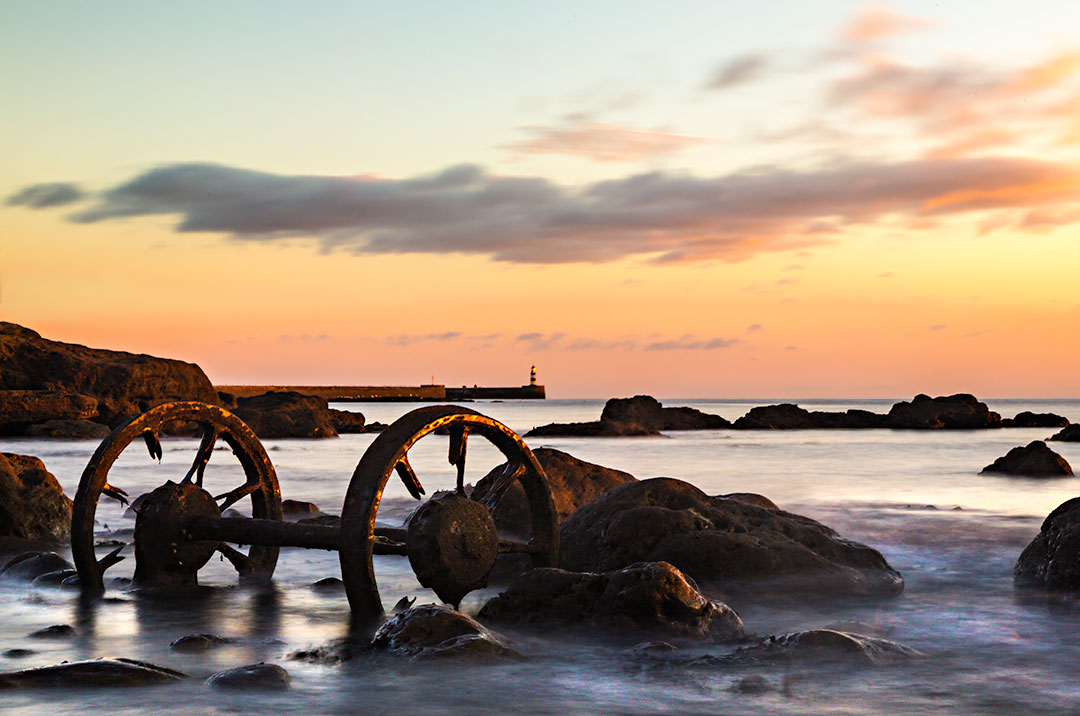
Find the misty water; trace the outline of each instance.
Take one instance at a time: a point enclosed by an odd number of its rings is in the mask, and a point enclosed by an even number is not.
[[[753,492],[764,494],[786,510],[809,516],[881,551],[905,577],[905,591],[897,598],[839,603],[805,600],[777,605],[732,601],[749,631],[759,636],[851,622],[926,653],[926,658],[887,666],[799,672],[788,666],[644,669],[624,652],[635,640],[609,641],[565,631],[532,634],[502,631],[530,660],[513,664],[415,663],[403,659],[359,660],[327,665],[288,660],[290,653],[345,637],[350,617],[344,596],[320,596],[309,585],[324,577],[341,575],[336,552],[283,548],[270,590],[239,589],[231,566],[215,557],[200,573],[203,593],[163,603],[110,587],[104,600],[86,601],[68,591],[0,581],[0,651],[28,647],[36,652],[23,659],[0,657],[2,671],[102,656],[137,658],[183,671],[193,677],[176,685],[125,689],[0,691],[0,710],[3,714],[260,712],[430,714],[704,713],[851,714],[912,713],[1056,714],[1080,711],[1080,689],[1072,669],[1080,660],[1080,612],[1063,605],[1020,599],[1012,586],[1012,566],[1049,511],[1079,491],[1075,478],[1041,480],[979,475],[980,469],[1013,447],[1055,432],[1044,428],[972,431],[817,430],[672,432],[657,438],[543,438],[528,441],[531,447],[550,446],[642,478],[664,475],[688,480],[710,494]],[[265,440],[285,498],[310,501],[337,515],[356,462],[375,436],[361,433],[332,440]],[[162,463],[150,460],[140,441],[130,447],[110,473],[110,482],[135,495],[184,476],[197,441],[166,438]],[[520,433],[548,422],[594,420],[603,408],[601,399],[469,403]],[[39,456],[71,496],[97,441],[2,438],[0,451]],[[289,691],[231,693],[208,690],[201,681],[215,671],[260,661],[279,663],[292,675]],[[430,493],[454,485],[444,437],[429,436],[413,447],[409,458]],[[404,557],[376,557],[375,569],[386,609],[406,595],[437,601],[416,583]],[[1022,410],[1057,413],[1080,421],[1080,400],[987,400],[990,407],[1008,418]],[[228,450],[216,451],[206,475],[208,490],[243,483],[241,469]],[[174,638],[202,632],[236,640],[206,654],[184,655],[168,649]],[[735,419],[754,406],[778,401],[668,400],[664,405],[687,405]],[[416,505],[397,480],[392,480],[377,518],[392,525]],[[102,498],[97,515],[100,536],[122,534],[135,523],[115,502]],[[417,405],[408,403],[337,404],[387,424]],[[494,449],[470,443],[468,480],[475,481],[502,460]],[[885,412],[894,400],[799,402],[809,409],[838,410],[854,407]],[[751,672],[786,690],[757,695],[738,693],[730,688]],[[28,640],[27,633],[54,624],[72,624],[79,634],[71,640]],[[1053,443],[1054,449],[1080,467],[1080,443]],[[495,589],[467,596],[462,609],[475,613]],[[130,556],[106,577],[130,576],[134,560]],[[695,651],[721,655],[732,647],[701,643]]]

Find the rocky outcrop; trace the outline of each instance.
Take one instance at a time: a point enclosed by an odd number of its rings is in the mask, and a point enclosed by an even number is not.
[[[101,658],[87,661],[65,662],[61,664],[0,674],[0,688],[65,687],[90,688],[106,688],[153,685],[178,681],[187,677],[183,673],[145,662],[122,658]]]
[[[110,428],[103,424],[83,419],[65,419],[61,420],[48,420],[44,422],[31,425],[25,429],[23,434],[28,437],[91,439],[99,440],[108,436],[111,432]]]
[[[270,391],[261,395],[237,399],[237,407],[232,411],[251,428],[259,438],[328,438],[337,437],[337,432],[331,423],[331,417],[326,399],[294,392]]]
[[[729,594],[781,595],[896,595],[903,590],[903,579],[876,550],[843,538],[828,527],[806,517],[730,499],[710,497],[689,483],[670,478],[656,478],[615,487],[573,514],[561,525],[559,566],[567,570],[601,572],[620,569],[636,562],[668,561],[702,586]]]
[[[70,392],[43,390],[0,390],[0,434],[21,435],[32,425],[49,421],[63,421],[89,418],[98,415],[98,401],[91,397]]]
[[[361,412],[338,410],[339,409],[328,408],[330,423],[339,434],[360,433],[365,432],[365,417]]]
[[[1034,441],[1025,446],[1012,448],[1005,456],[999,458],[982,470],[980,474],[1002,474],[1035,477],[1049,477],[1072,476],[1073,472],[1069,464],[1063,457],[1052,450],[1042,441]]]
[[[45,339],[32,330],[10,323],[0,322],[0,396],[6,391],[44,391],[85,396],[98,402],[95,414],[59,415],[49,410],[29,422],[36,423],[52,419],[87,418],[107,424],[136,415],[160,403],[176,400],[195,400],[217,404],[219,396],[199,366],[181,361],[116,351],[97,349]]]
[[[535,427],[526,433],[524,437],[630,437],[655,436],[659,435],[659,431],[635,424],[616,423],[601,421],[565,423],[556,423]]]
[[[722,495],[715,496],[719,499],[728,499],[769,509],[776,510],[781,509],[772,500],[765,496],[755,493],[730,493]]]
[[[407,609],[384,623],[376,632],[370,644],[373,648],[417,660],[462,657],[484,661],[493,660],[521,660],[523,656],[506,645],[503,638],[485,627],[474,619],[447,606],[430,604]]]
[[[760,406],[753,408],[745,415],[736,420],[733,425],[734,429],[755,430],[830,429],[861,429],[885,427],[885,416],[865,410],[852,409],[844,412],[808,411],[794,404],[786,403],[769,406]]]
[[[620,634],[635,633],[654,634],[660,637],[691,636],[722,640],[736,640],[745,636],[742,620],[728,606],[705,597],[685,575],[668,562],[634,564],[621,570],[601,574],[573,572],[552,568],[533,569],[520,575],[512,581],[507,590],[487,602],[478,614],[480,619],[491,623],[544,628],[558,626],[587,627]]]
[[[1002,419],[1001,427],[1033,428],[1044,428],[1065,427],[1070,424],[1069,419],[1062,416],[1051,413],[1034,413],[1030,411],[1025,411],[1018,413],[1013,419]]]
[[[893,405],[886,418],[886,427],[894,429],[977,429],[1001,427],[1001,419],[999,414],[988,409],[986,405],[969,394],[957,394],[950,396],[932,398],[920,393],[910,402],[901,402]]]
[[[604,437],[647,436],[657,435],[664,430],[687,430],[720,429],[730,427],[731,423],[722,417],[687,407],[664,407],[655,398],[645,395],[639,395],[631,398],[607,400],[599,421],[579,423],[555,423],[534,428],[527,433],[525,437],[560,436]]]
[[[560,522],[581,507],[613,487],[637,480],[628,473],[580,460],[565,452],[550,448],[538,448],[533,452],[548,478]],[[528,534],[530,529],[530,514],[524,491],[519,482],[514,482],[506,491],[493,514],[498,529],[518,534]],[[505,463],[496,467],[476,484],[475,490],[484,493],[501,474],[506,467]]]
[[[0,452],[0,536],[27,539],[61,539],[69,535],[73,501],[67,498],[55,477],[47,471],[41,460],[35,457]]]
[[[1052,441],[1075,442],[1080,442],[1080,423],[1072,424],[1047,439]]]
[[[282,513],[284,518],[288,520],[299,520],[321,515],[324,513],[312,502],[288,499],[282,501]]]
[[[261,662],[260,663],[238,667],[217,673],[208,678],[205,683],[208,687],[217,689],[240,690],[279,691],[289,689],[290,679],[288,672],[278,665]]]
[[[1020,555],[1014,569],[1014,582],[1017,587],[1041,589],[1058,592],[1080,592],[1080,498],[1073,498],[1060,505],[1048,515],[1042,524],[1039,533]]]

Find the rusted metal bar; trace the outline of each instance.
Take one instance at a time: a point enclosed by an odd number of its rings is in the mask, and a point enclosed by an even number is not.
[[[251,518],[197,518],[185,527],[187,534],[191,540],[210,540],[245,545],[268,545],[322,549],[334,551],[339,549],[341,538],[341,527]],[[407,554],[403,539],[408,531],[398,528],[377,528],[373,546],[375,554]]]

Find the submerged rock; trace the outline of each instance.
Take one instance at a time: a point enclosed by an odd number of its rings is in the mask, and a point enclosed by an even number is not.
[[[1076,423],[1070,425],[1052,436],[1047,439],[1053,441],[1080,442],[1080,423]]]
[[[1002,427],[1032,428],[1037,427],[1067,427],[1071,422],[1065,417],[1051,413],[1034,413],[1030,411],[1024,411],[1017,414],[1013,419],[1002,419]]]
[[[288,391],[270,391],[261,395],[237,399],[237,407],[232,411],[245,422],[259,438],[330,438],[338,436],[332,424],[327,399]]]
[[[474,619],[447,606],[429,604],[408,609],[386,621],[376,632],[371,642],[371,647],[416,660],[437,659],[457,656],[477,658],[483,661],[496,660],[519,660],[524,658],[520,653],[507,646],[503,638],[485,627]]]
[[[1014,568],[1014,584],[1021,588],[1034,588],[1064,592],[1080,592],[1080,498],[1073,498],[1060,505],[1049,514],[1041,525],[1040,532],[1022,552]]]
[[[628,473],[580,460],[565,452],[550,448],[538,448],[533,452],[548,478],[559,521],[565,520],[568,516],[612,487],[637,480]],[[520,534],[528,534],[531,522],[529,509],[524,490],[516,480],[506,491],[493,513],[498,529]],[[501,475],[506,466],[505,463],[496,467],[477,483],[474,491],[482,493]]]
[[[335,577],[325,577],[311,584],[311,589],[316,592],[326,595],[333,595],[344,594],[345,590],[344,582],[340,579]]]
[[[767,637],[754,644],[737,650],[730,658],[735,661],[782,661],[786,663],[798,662],[816,665],[839,661],[870,666],[881,666],[923,656],[919,651],[894,641],[826,629],[817,629]]]
[[[0,674],[0,688],[53,687],[104,688],[151,685],[173,682],[186,678],[184,673],[145,662],[122,658],[100,658],[86,661],[66,662],[61,664]]]
[[[980,474],[1003,474],[1036,477],[1072,476],[1073,472],[1068,462],[1060,455],[1052,450],[1042,441],[1033,441],[1026,446],[1013,448],[1005,455],[984,468]]]
[[[479,619],[496,623],[548,627],[556,625],[597,628],[618,633],[643,632],[666,636],[694,636],[720,640],[735,640],[745,637],[743,625],[738,615],[725,604],[708,599],[676,568],[665,562],[635,564],[621,570],[602,574],[573,572],[552,568],[533,569],[516,577],[508,589],[486,603],[479,613]]]
[[[69,535],[72,509],[72,502],[65,494],[57,479],[46,470],[41,460],[35,457],[0,452],[0,536],[24,539],[61,539]]]
[[[278,665],[261,662],[260,663],[238,667],[217,673],[208,678],[205,683],[210,688],[237,690],[268,690],[277,691],[289,689],[290,679],[288,672]]]
[[[55,552],[45,551],[29,551],[18,554],[7,561],[0,569],[0,577],[8,579],[15,579],[31,581],[45,574],[74,568],[72,564]]]
[[[75,637],[77,635],[76,631],[72,626],[65,624],[57,624],[37,630],[29,634],[27,638],[44,639],[66,639]]]
[[[752,593],[763,596],[790,594],[802,596],[813,594],[834,596],[857,595],[892,596],[903,591],[903,579],[876,549],[845,539],[823,524],[795,514],[728,499],[710,497],[691,484],[673,478],[654,478],[613,488],[569,517],[560,528],[560,567],[571,571],[602,572],[623,568],[637,562],[667,561],[702,585],[732,593]]]
[[[181,636],[170,643],[170,649],[174,651],[185,653],[199,653],[207,651],[232,643],[232,639],[211,634],[197,634]]]

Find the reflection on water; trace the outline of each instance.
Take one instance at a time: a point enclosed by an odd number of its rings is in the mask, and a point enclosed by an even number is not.
[[[350,617],[343,595],[323,595],[309,588],[315,580],[341,574],[336,552],[283,548],[271,588],[240,589],[231,566],[214,558],[200,574],[201,588],[165,597],[137,594],[112,586],[104,599],[84,600],[75,593],[0,581],[0,652],[19,647],[36,651],[25,659],[0,658],[2,670],[108,655],[146,660],[184,671],[195,678],[176,686],[96,692],[0,692],[3,714],[308,712],[421,714],[502,713],[572,714],[677,713],[975,713],[1060,714],[1080,710],[1080,691],[1071,669],[1080,659],[1080,609],[1017,598],[1010,581],[1014,561],[1049,510],[1077,493],[1076,480],[1026,480],[980,476],[977,471],[1010,448],[1049,435],[1048,429],[968,432],[828,431],[749,433],[714,431],[628,439],[543,438],[542,443],[642,477],[666,475],[687,479],[711,494],[752,490],[880,549],[907,580],[904,595],[889,601],[733,603],[752,632],[763,635],[816,627],[840,627],[886,636],[923,651],[927,658],[882,668],[848,668],[823,674],[796,664],[703,669],[655,668],[636,661],[623,651],[630,643],[607,643],[566,634],[511,634],[515,644],[531,661],[506,665],[423,664],[364,658],[333,666],[286,660],[295,651],[347,637]],[[351,472],[373,436],[351,435],[329,441],[267,440],[285,498],[313,501],[327,512],[338,513]],[[133,447],[119,460],[109,481],[136,495],[186,472],[196,441],[168,440],[160,466]],[[546,422],[596,419],[603,401],[548,401],[541,403],[481,403],[472,406],[520,431]],[[233,694],[207,691],[201,681],[215,671],[262,660],[284,664],[294,680],[289,692]],[[95,444],[75,441],[3,439],[0,451],[39,455],[71,495]],[[431,435],[409,454],[428,492],[453,485],[454,471],[446,462],[446,438]],[[377,557],[375,569],[387,609],[404,595],[435,598],[418,586],[404,558]],[[1026,408],[1080,419],[1079,401],[988,401],[1007,417]],[[234,487],[243,477],[228,451],[217,451],[207,473],[208,486]],[[228,637],[231,643],[204,653],[184,655],[168,648],[180,636],[201,633]],[[398,523],[416,503],[393,481],[378,515],[380,522]],[[124,534],[134,520],[109,499],[98,510],[99,531]],[[468,480],[476,481],[501,458],[470,444]],[[57,623],[73,624],[79,633],[73,640],[27,640],[27,633]],[[690,405],[735,419],[752,406],[752,402],[686,401]],[[402,404],[347,405],[388,423],[414,406]],[[758,696],[731,690],[749,673],[762,676],[770,690]],[[1054,444],[1073,465],[1080,466],[1080,444]],[[130,557],[108,573],[107,579],[130,576],[133,561]],[[884,412],[892,401],[862,401],[857,406]],[[475,612],[488,594],[473,594],[463,606]],[[857,404],[824,402],[817,409],[843,409]],[[697,651],[724,653],[723,647],[697,645]]]

